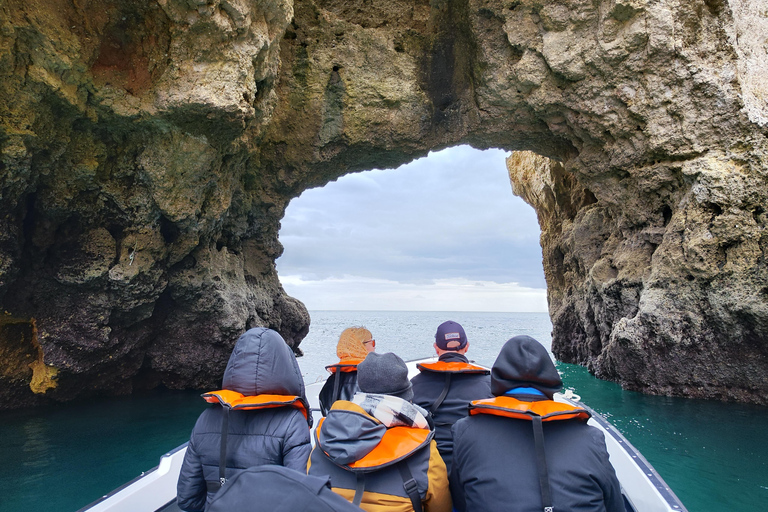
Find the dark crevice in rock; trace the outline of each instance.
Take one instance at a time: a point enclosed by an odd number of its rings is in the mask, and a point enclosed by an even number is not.
[[[663,225],[666,226],[668,225],[671,219],[673,214],[672,210],[669,205],[664,205],[662,209],[662,213]]]
[[[159,226],[160,232],[164,239],[167,244],[173,244],[178,238],[180,234],[180,230],[176,224],[163,215],[161,215],[159,219]]]

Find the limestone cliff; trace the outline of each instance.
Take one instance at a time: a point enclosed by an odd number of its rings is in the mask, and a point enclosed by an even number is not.
[[[561,359],[586,364],[600,376],[646,391],[762,402],[768,397],[768,287],[764,257],[766,146],[766,9],[744,0],[366,0],[157,0],[153,1],[5,0],[0,6],[0,224],[0,403],[5,407],[151,387],[215,387],[236,335],[249,326],[273,326],[296,350],[310,323],[305,307],[282,291],[273,263],[282,250],[276,235],[287,203],[303,191],[353,171],[397,165],[434,149],[460,143],[534,152],[548,159],[516,154],[509,163],[514,187],[539,212],[556,352]]]

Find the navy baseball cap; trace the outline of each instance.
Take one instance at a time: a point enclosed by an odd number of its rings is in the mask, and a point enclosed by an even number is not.
[[[461,325],[456,322],[450,321],[446,321],[438,326],[435,338],[435,342],[440,349],[445,350],[462,350],[467,344],[467,340],[465,332]]]

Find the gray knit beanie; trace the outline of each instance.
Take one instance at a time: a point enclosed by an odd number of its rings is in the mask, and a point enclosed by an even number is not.
[[[406,365],[400,357],[393,353],[386,353],[380,354],[372,351],[357,367],[357,381],[361,392],[384,394],[395,396],[411,402],[413,398],[412,386],[408,378],[408,370]]]

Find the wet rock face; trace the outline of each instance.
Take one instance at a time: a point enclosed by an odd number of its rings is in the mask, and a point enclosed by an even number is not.
[[[236,336],[251,326],[272,326],[296,349],[310,326],[305,307],[282,291],[273,263],[283,250],[278,241],[279,223],[289,199],[351,171],[396,166],[433,149],[461,143],[535,152],[543,157],[516,153],[508,163],[514,187],[539,213],[556,353],[561,360],[585,364],[598,375],[643,391],[764,402],[768,389],[765,241],[766,105],[766,13],[746,0],[571,0],[307,1],[201,0],[8,2],[0,6],[0,358],[0,407],[13,407],[102,393],[123,393],[162,385],[174,388],[217,386]]]

